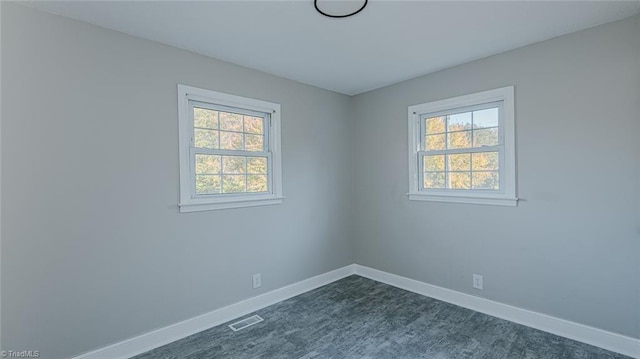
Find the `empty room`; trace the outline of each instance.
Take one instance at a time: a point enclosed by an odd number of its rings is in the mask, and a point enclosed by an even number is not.
[[[513,358],[640,359],[640,1],[528,1],[258,0],[250,1],[0,1],[0,357],[5,358],[91,359],[224,358]]]

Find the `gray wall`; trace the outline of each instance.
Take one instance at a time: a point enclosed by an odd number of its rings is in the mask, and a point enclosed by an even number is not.
[[[569,35],[354,97],[340,95],[126,35],[2,2],[2,259],[2,335],[4,349],[37,349],[49,358],[71,356],[137,335],[354,262],[420,280],[634,337],[640,337],[640,144],[640,17]],[[283,116],[284,205],[184,214],[177,213],[178,181],[176,83],[186,84],[281,103]],[[516,86],[516,109],[519,206],[515,208],[408,201],[406,106],[512,84]],[[471,290],[471,273],[484,274],[485,291]],[[263,273],[263,288],[251,290],[251,273]]]
[[[630,336],[640,338],[640,77],[640,16],[561,37],[353,97],[352,105],[355,121],[354,163],[355,255],[357,263],[433,284]],[[499,87],[516,85],[517,182],[520,204],[517,208],[409,201],[405,195],[408,191],[407,156],[407,106]],[[472,290],[472,272],[484,275],[484,291]]]
[[[351,137],[349,97],[165,46],[2,1],[2,259],[2,319],[3,349],[41,349],[43,357],[54,358],[75,355],[204,313],[241,300],[353,263],[350,229]],[[282,133],[284,205],[183,214],[178,213],[177,82],[282,104]],[[251,289],[251,275],[261,271],[264,285],[258,290]]]

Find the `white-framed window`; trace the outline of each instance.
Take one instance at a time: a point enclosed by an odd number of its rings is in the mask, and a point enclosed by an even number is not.
[[[266,205],[281,203],[283,199],[281,176],[280,131],[280,108],[279,104],[182,85],[178,85],[180,193],[179,212],[187,212]]]
[[[409,151],[409,200],[416,200],[512,206],[517,206],[516,187],[514,109],[514,87],[510,86],[453,98],[410,106],[408,107]]]

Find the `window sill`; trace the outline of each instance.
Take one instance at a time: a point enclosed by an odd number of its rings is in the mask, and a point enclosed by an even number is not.
[[[227,199],[223,201],[219,200],[215,201],[209,201],[185,203],[178,204],[180,213],[188,213],[193,212],[214,210],[239,208],[259,206],[281,204],[283,201],[284,197],[277,197],[269,196],[271,197],[256,198],[244,197],[233,199]]]
[[[467,196],[447,195],[435,195],[423,194],[409,193],[408,195],[410,200],[425,201],[472,204],[490,205],[503,206],[511,206],[513,207],[517,206],[518,198],[492,197]]]

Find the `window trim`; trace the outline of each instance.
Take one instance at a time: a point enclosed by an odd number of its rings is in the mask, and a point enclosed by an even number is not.
[[[514,85],[426,103],[408,106],[408,138],[409,148],[408,152],[409,174],[409,191],[408,196],[410,200],[461,203],[512,206],[517,206],[516,187],[515,136]],[[419,153],[426,152],[421,149],[421,138],[423,126],[420,121],[425,114],[435,114],[468,108],[480,107],[487,104],[501,102],[501,115],[499,119],[499,136],[502,136],[504,147],[503,154],[501,158],[501,191],[461,190],[422,189],[421,178],[419,171],[422,167]]]
[[[280,130],[280,104],[233,95],[184,85],[178,84],[179,160],[179,201],[178,206],[181,213],[200,211],[247,207],[278,204],[283,202],[282,185]],[[240,193],[213,195],[197,195],[193,184],[194,166],[191,156],[194,151],[191,140],[193,131],[193,117],[190,101],[200,102],[217,106],[236,108],[244,110],[270,114],[269,119],[265,125],[265,131],[268,131],[267,140],[268,166],[270,166],[269,181],[269,191],[265,193]],[[264,151],[259,153],[264,156]]]

